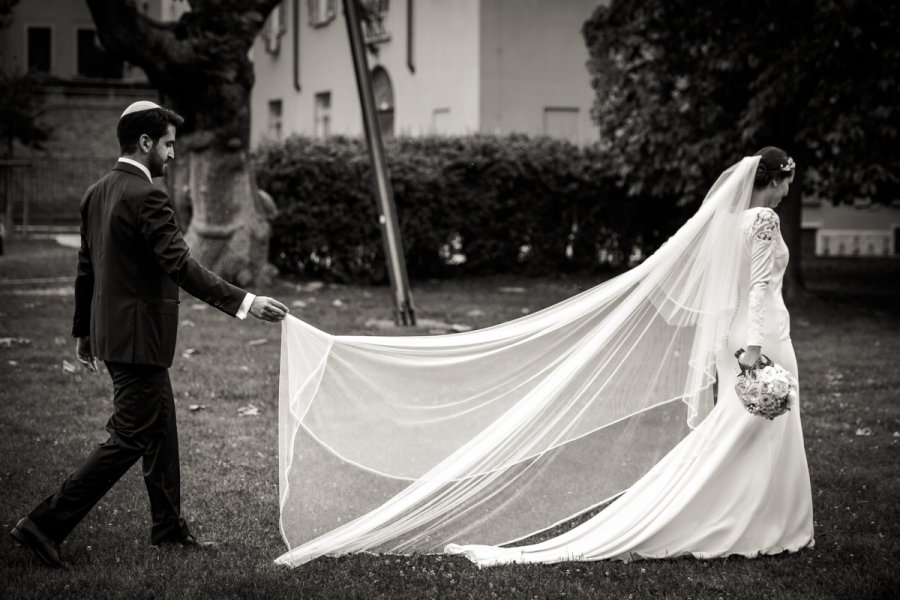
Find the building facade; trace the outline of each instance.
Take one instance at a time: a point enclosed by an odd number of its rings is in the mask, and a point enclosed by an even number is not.
[[[586,64],[589,55],[580,30],[600,0],[373,0],[366,3],[376,7],[383,20],[364,28],[378,112],[383,134],[412,136],[479,133],[549,135],[584,144],[595,141],[598,133],[589,116],[593,96]],[[314,136],[362,134],[362,117],[341,0],[284,0],[274,13],[252,51],[256,74],[252,103],[252,138],[254,145],[296,133]]]

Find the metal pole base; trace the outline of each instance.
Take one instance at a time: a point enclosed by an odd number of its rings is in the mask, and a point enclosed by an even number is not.
[[[399,308],[395,308],[394,313],[394,317],[395,325],[400,326],[416,326],[416,320],[415,309],[411,306],[407,304],[402,304]]]

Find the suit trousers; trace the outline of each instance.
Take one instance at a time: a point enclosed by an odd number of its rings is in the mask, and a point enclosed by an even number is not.
[[[151,544],[177,541],[190,533],[180,511],[180,471],[174,398],[167,367],[106,362],[114,387],[114,411],[106,426],[110,438],[98,446],[68,478],[57,492],[47,498],[28,515],[48,537],[58,543],[63,541],[90,510],[138,459],[143,459],[143,475],[150,501],[152,518]]]

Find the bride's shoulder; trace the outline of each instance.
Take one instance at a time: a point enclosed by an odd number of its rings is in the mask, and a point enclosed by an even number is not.
[[[759,239],[765,241],[772,240],[780,229],[780,222],[777,214],[771,207],[757,207],[746,210],[744,216],[743,225],[745,230],[750,237]]]

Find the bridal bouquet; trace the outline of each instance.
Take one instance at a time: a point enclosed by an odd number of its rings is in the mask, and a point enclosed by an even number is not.
[[[751,367],[740,366],[742,371],[738,376],[735,388],[739,398],[749,413],[772,420],[788,411],[792,402],[797,402],[798,383],[793,374],[762,354],[756,364]],[[736,352],[735,357],[739,357],[745,351],[741,349]]]

